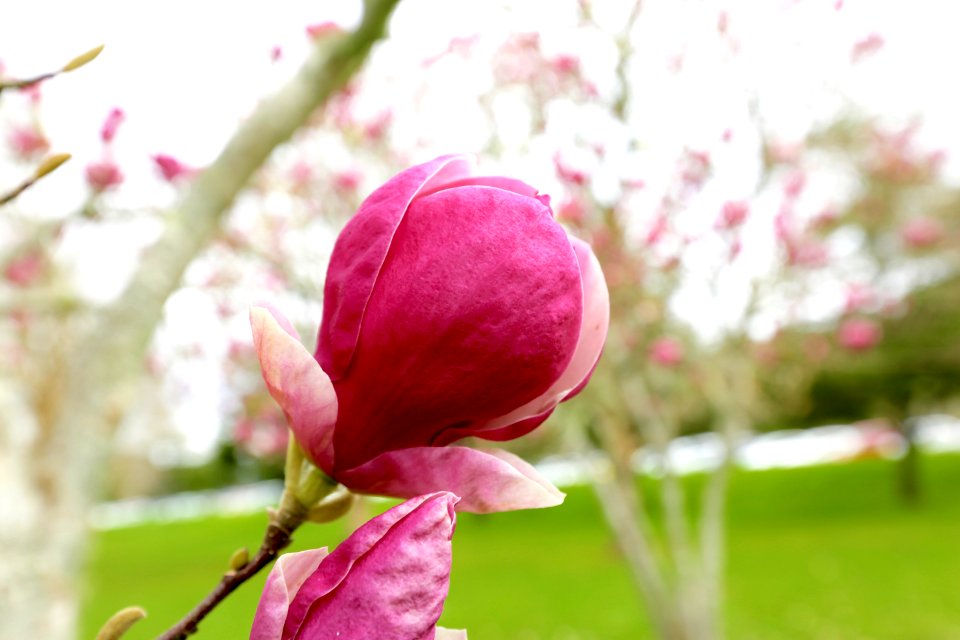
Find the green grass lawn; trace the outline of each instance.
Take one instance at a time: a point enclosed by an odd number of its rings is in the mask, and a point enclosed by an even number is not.
[[[729,507],[726,627],[730,639],[834,639],[947,640],[960,637],[960,456],[937,456],[922,460],[924,498],[920,507],[901,507],[894,492],[894,470],[891,462],[873,461],[790,470],[736,473],[732,481]],[[590,488],[573,488],[563,506],[548,510],[479,516],[461,515],[455,539],[452,585],[442,622],[447,627],[467,627],[472,640],[615,640],[651,637],[644,615]],[[216,582],[234,548],[257,545],[266,521],[263,515],[134,527],[98,533],[92,559],[81,638],[91,640],[102,621],[118,608],[135,603],[147,608],[150,616],[125,635],[125,640],[153,638],[194,605]],[[200,637],[228,640],[246,638],[265,574],[241,588],[202,624]],[[336,544],[344,535],[340,524],[307,526],[297,534],[294,549]]]

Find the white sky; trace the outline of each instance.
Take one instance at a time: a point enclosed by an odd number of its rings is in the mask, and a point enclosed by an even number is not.
[[[117,158],[129,180],[113,204],[133,209],[170,203],[175,193],[155,179],[148,155],[165,151],[194,166],[209,162],[255,103],[295,70],[307,51],[306,25],[330,20],[349,25],[358,17],[359,2],[291,1],[218,3],[189,0],[142,3],[113,0],[16,2],[0,20],[0,58],[9,73],[24,76],[55,69],[75,55],[103,42],[107,48],[93,64],[45,85],[43,121],[56,151],[71,151],[76,159],[48,179],[47,188],[30,191],[20,200],[23,209],[55,213],[74,209],[84,196],[83,167],[100,155],[99,128],[109,109],[120,105],[128,115],[116,142]],[[896,123],[923,115],[922,141],[948,150],[947,175],[960,177],[960,91],[956,91],[953,66],[960,57],[960,38],[956,37],[960,5],[940,0],[849,0],[837,11],[832,0],[737,0],[727,3],[685,0],[659,0],[646,2],[636,74],[642,100],[636,132],[666,157],[683,146],[710,147],[724,128],[746,128],[745,98],[756,88],[771,126],[787,138],[800,138],[815,121],[834,111],[843,95]],[[606,70],[613,52],[589,34],[572,29],[572,1],[545,2],[454,2],[439,0],[403,0],[391,30],[395,43],[389,55],[374,60],[385,68],[418,70],[417,62],[444,49],[452,35],[539,31],[548,50],[577,51],[605,93],[613,82]],[[151,237],[150,224],[131,235],[130,226],[112,229],[114,253],[84,251],[86,237],[81,229],[71,245],[79,257],[77,278],[96,285],[102,298],[120,289],[124,267],[136,260],[136,248]],[[436,101],[411,114],[410,135],[423,135],[446,151],[473,150],[479,143],[465,111],[444,119],[450,106]],[[720,199],[749,195],[757,169],[733,153]],[[744,45],[736,66],[715,48],[716,19],[720,9],[729,8],[731,33]],[[852,69],[847,62],[852,41],[878,31],[887,43],[877,55]],[[190,449],[204,450],[216,433],[195,429],[197,423],[216,424],[214,406],[199,420],[192,414]],[[689,317],[715,319],[722,311],[703,312],[704,296],[694,288],[677,305]],[[598,21],[615,29],[623,24],[624,2],[599,2]],[[536,168],[518,160],[516,170],[537,186],[554,179],[549,161]],[[182,300],[173,302],[185,315],[170,314],[185,330],[197,327],[187,310],[196,306]],[[683,53],[686,73],[679,77],[664,72],[666,60]],[[450,94],[470,90],[472,78],[448,77]],[[669,163],[641,167],[653,182]],[[276,65],[269,59],[273,46],[283,47],[283,59]],[[0,109],[0,130],[5,130],[10,117]],[[585,126],[572,111],[570,126]],[[507,117],[503,126],[525,127]],[[788,19],[781,9],[792,4]],[[0,163],[0,178],[9,178]]]

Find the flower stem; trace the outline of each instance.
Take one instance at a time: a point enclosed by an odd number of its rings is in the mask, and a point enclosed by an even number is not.
[[[281,510],[273,512],[262,543],[255,556],[247,563],[237,570],[228,571],[213,590],[192,610],[177,623],[156,640],[183,640],[198,630],[199,623],[222,601],[242,584],[275,559],[283,549],[289,545],[292,540],[292,533],[305,519],[308,509],[295,500],[289,500],[286,490],[281,501]],[[284,507],[293,504],[299,505],[299,508],[289,509]]]

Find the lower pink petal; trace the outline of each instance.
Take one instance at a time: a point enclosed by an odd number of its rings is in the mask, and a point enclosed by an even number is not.
[[[485,513],[554,506],[563,502],[564,494],[538,473],[532,466],[513,454],[499,450],[480,450],[457,446],[451,447],[418,447],[387,452],[358,467],[339,473],[336,479],[355,492],[405,498],[435,491],[449,491],[461,497],[457,507],[459,511]]]
[[[300,588],[290,607],[282,640],[408,640],[425,637],[434,629],[448,592],[451,557],[451,540],[455,523],[454,505],[458,499],[450,493],[435,493],[403,503],[365,524],[334,550]]]

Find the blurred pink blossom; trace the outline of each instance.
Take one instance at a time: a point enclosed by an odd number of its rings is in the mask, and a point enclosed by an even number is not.
[[[836,223],[839,218],[839,215],[835,209],[831,207],[826,207],[812,218],[810,224],[811,228],[815,230],[822,230],[827,229]]]
[[[88,184],[95,192],[100,193],[111,189],[120,185],[123,181],[124,177],[118,166],[111,160],[105,160],[98,162],[94,162],[87,165],[85,172],[86,180]]]
[[[313,178],[313,167],[305,160],[298,160],[290,169],[289,176],[295,188],[303,188],[309,185]]]
[[[863,38],[857,41],[854,45],[851,52],[851,62],[856,63],[873,54],[880,50],[885,45],[885,40],[879,33],[873,32]]]
[[[32,126],[24,126],[22,127],[14,127],[10,133],[8,140],[10,146],[17,157],[22,160],[28,160],[37,156],[41,155],[49,150],[50,145],[48,140],[40,130]]]
[[[125,114],[120,108],[113,108],[108,115],[102,126],[100,134],[101,138],[104,143],[111,143],[115,136],[118,128],[125,119]]]
[[[682,343],[676,339],[671,337],[659,337],[649,347],[648,354],[651,361],[659,365],[666,367],[675,367],[683,361],[684,355],[684,349]]]
[[[719,216],[715,224],[716,228],[721,229],[731,229],[740,226],[747,218],[749,211],[749,204],[744,201],[726,201],[723,205]]]
[[[728,260],[732,262],[734,260],[739,256],[742,251],[743,247],[741,238],[737,237],[731,242],[728,255]]]
[[[580,60],[578,56],[571,54],[560,54],[552,59],[550,62],[552,68],[559,74],[574,74],[578,72],[580,68]]]
[[[668,217],[664,212],[658,215],[653,224],[648,231],[644,241],[645,245],[649,247],[654,246],[662,240],[668,228]]]
[[[709,175],[712,165],[712,160],[710,154],[705,151],[687,150],[684,156],[681,160],[683,166],[681,172],[681,181],[688,187],[698,188],[703,185]]]
[[[913,249],[925,249],[936,245],[942,240],[945,234],[944,226],[940,220],[927,216],[920,216],[909,219],[900,229],[901,238],[906,245]]]
[[[806,183],[806,176],[804,172],[797,170],[788,175],[784,185],[784,193],[787,198],[794,199],[798,197],[805,187]]]
[[[25,252],[9,261],[4,269],[3,275],[5,280],[11,284],[18,287],[28,287],[35,283],[43,274],[46,266],[46,261],[43,255],[39,251],[33,250]]]
[[[870,349],[880,342],[882,334],[880,326],[877,322],[864,318],[854,318],[843,321],[838,330],[838,340],[841,346],[852,351],[865,351]]]
[[[573,166],[558,153],[554,155],[553,159],[555,171],[557,175],[562,181],[579,186],[585,185],[588,179],[587,173],[583,170]]]
[[[788,265],[800,267],[809,268],[815,268],[825,266],[829,259],[829,253],[826,246],[822,243],[811,239],[800,238],[788,240],[786,244]]]
[[[853,283],[847,286],[845,302],[845,312],[849,313],[860,310],[873,304],[876,299],[874,292],[869,286],[857,283]]]
[[[361,184],[363,176],[362,171],[352,168],[339,171],[333,175],[333,186],[338,192],[351,194],[356,192]]]
[[[234,440],[240,447],[256,458],[282,458],[286,451],[289,439],[289,430],[279,412],[264,412],[264,414],[257,417],[245,417],[238,421],[234,428]]]
[[[176,182],[182,179],[187,179],[192,177],[197,174],[198,170],[184,164],[172,156],[164,154],[157,154],[152,156],[153,161],[165,181],[172,183]]]
[[[393,113],[389,109],[385,109],[372,119],[365,123],[363,130],[364,137],[370,142],[374,142],[383,139],[393,120]]]
[[[585,213],[585,207],[581,199],[574,196],[567,196],[561,203],[558,208],[558,218],[563,221],[580,222],[584,219]]]

